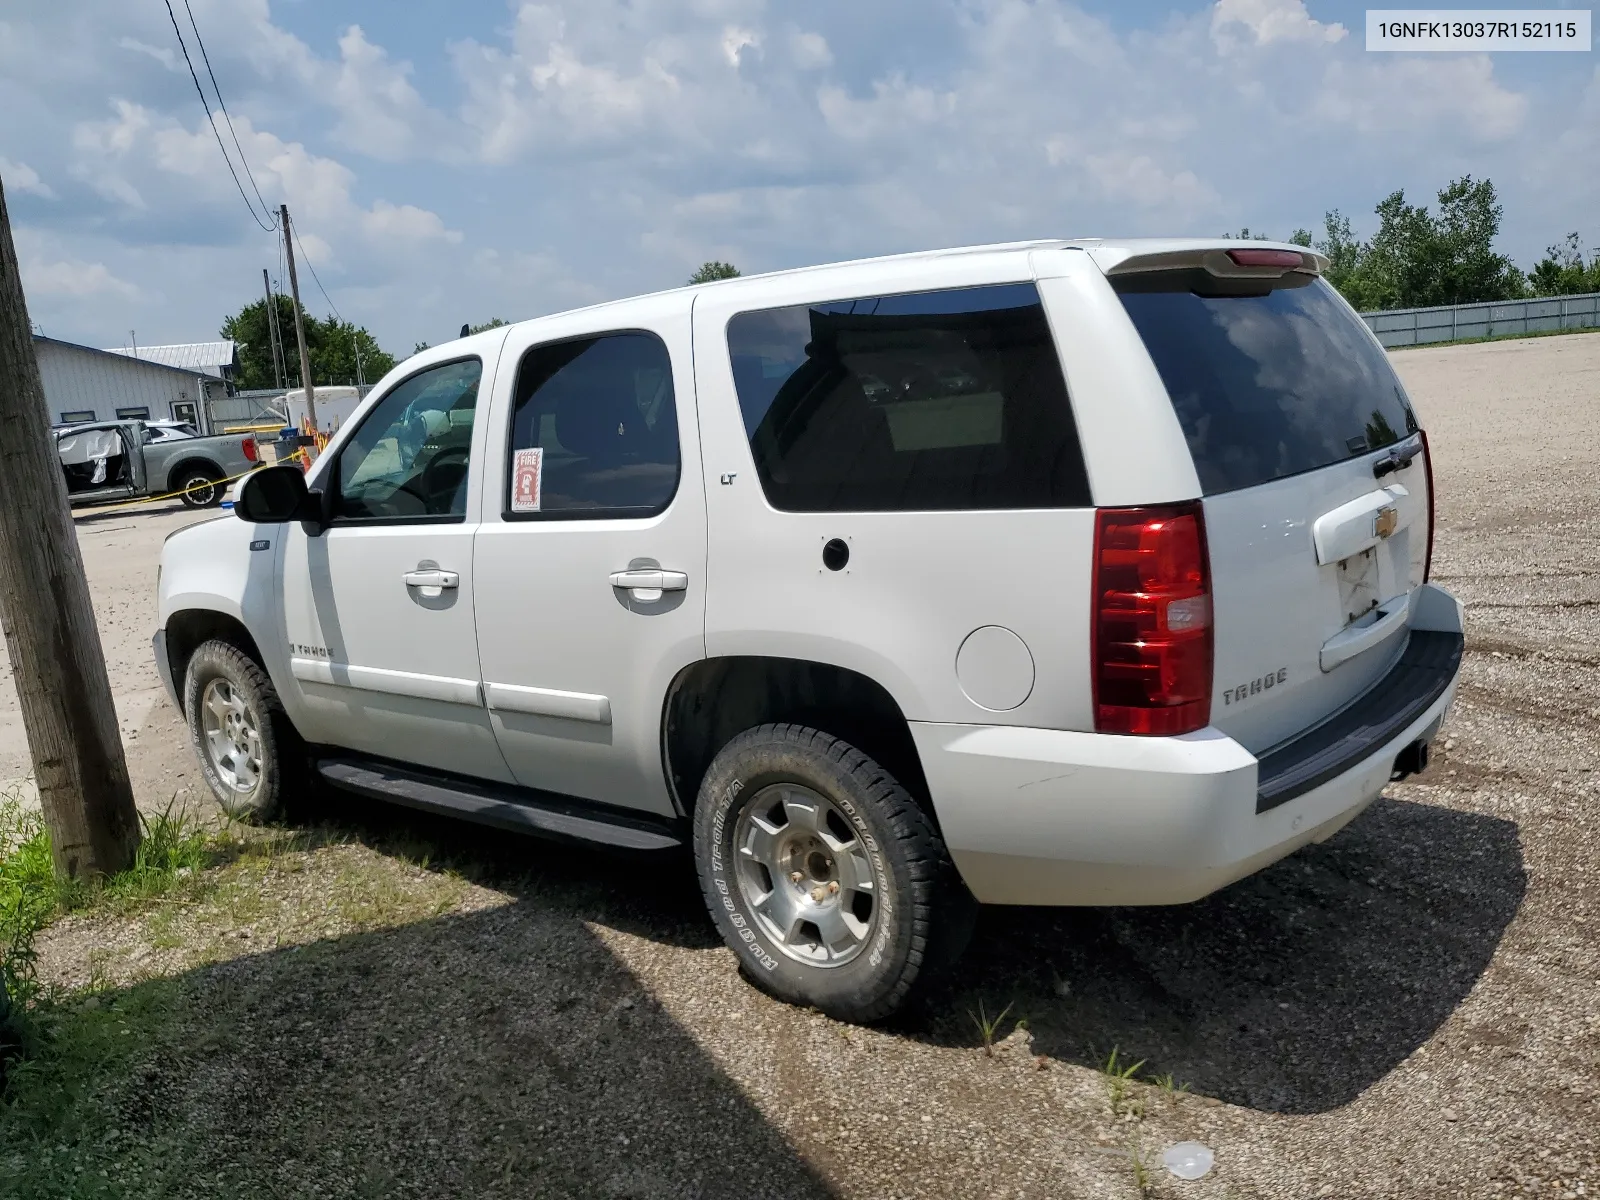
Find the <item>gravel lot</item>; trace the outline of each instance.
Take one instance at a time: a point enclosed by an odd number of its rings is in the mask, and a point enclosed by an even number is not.
[[[199,1195],[1135,1197],[1141,1193],[1129,1152],[1193,1138],[1216,1150],[1217,1169],[1197,1183],[1153,1171],[1147,1195],[1180,1197],[1414,1197],[1600,1194],[1600,514],[1600,334],[1397,352],[1395,360],[1431,434],[1440,491],[1435,576],[1469,605],[1468,654],[1460,696],[1428,773],[1400,786],[1339,836],[1197,905],[1164,910],[987,910],[960,973],[919,1012],[869,1031],[773,1003],[742,983],[711,932],[687,869],[639,868],[341,800],[326,815],[343,840],[285,854],[199,902],[136,920],[59,922],[41,947],[50,979],[83,983],[92,969],[138,991],[149,977],[179,977],[184,1001],[119,1095],[124,1137],[183,1147],[193,1170],[183,1190]],[[113,670],[129,697],[146,693],[155,546],[186,513],[79,520]],[[135,777],[147,807],[196,782],[175,713],[157,696],[130,737]],[[1146,1078],[1170,1074],[1189,1094],[1136,1084],[1116,1106],[1100,1066],[1114,1048]],[[986,1055],[972,1013],[1010,1009]]]

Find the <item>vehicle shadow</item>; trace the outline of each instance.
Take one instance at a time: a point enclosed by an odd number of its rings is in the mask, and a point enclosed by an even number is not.
[[[972,1014],[1010,1008],[1000,1036],[1025,1017],[1035,1053],[1092,1068],[1102,1067],[1114,1048],[1124,1065],[1143,1060],[1142,1078],[1168,1074],[1197,1093],[1265,1111],[1307,1115],[1343,1106],[1392,1070],[1430,1038],[1468,994],[1485,969],[1527,890],[1517,825],[1502,819],[1386,797],[1339,834],[1203,901],[1181,907],[1084,909],[983,909],[970,949],[950,977],[888,1029],[936,1045],[973,1047],[981,1041]],[[641,865],[612,856],[520,838],[336,792],[318,795],[319,818],[381,851],[392,852],[396,835],[421,838],[439,856],[436,865],[468,872],[530,905],[669,945],[704,950],[718,946],[686,855]]]
[[[652,935],[674,936],[678,900],[638,874],[548,853],[534,857],[480,844],[469,834],[445,849],[479,856],[485,872],[521,857],[521,876],[498,882],[507,898],[494,906],[237,958],[101,994],[90,1013],[80,1006],[73,1021],[133,1021],[144,1036],[125,1075],[108,1071],[105,1120],[121,1132],[106,1167],[123,1174],[136,1165],[150,1193],[237,1196],[691,1197],[825,1197],[829,1186],[611,951],[591,926],[626,927],[649,896]],[[339,812],[340,828],[387,843],[415,834],[366,812]]]
[[[905,1033],[943,1044],[972,1045],[979,1038],[969,1013],[1012,1006],[1002,1033],[1025,1017],[1035,1053],[1090,1067],[1103,1067],[1114,1048],[1122,1065],[1144,1060],[1141,1078],[1169,1075],[1195,1092],[1264,1111],[1304,1115],[1333,1109],[1352,1101],[1426,1042],[1472,990],[1517,911],[1527,886],[1517,826],[1508,820],[1383,798],[1343,832],[1203,901],[1177,908],[986,909],[958,973],[897,1025]]]

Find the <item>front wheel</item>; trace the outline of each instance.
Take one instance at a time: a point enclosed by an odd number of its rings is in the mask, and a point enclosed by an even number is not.
[[[188,662],[184,687],[184,712],[202,772],[219,804],[231,817],[265,819],[280,814],[304,767],[304,753],[299,739],[283,710],[271,679],[259,665],[235,645],[212,639],[197,648]]]
[[[735,737],[716,755],[701,786],[695,816],[695,853],[702,889],[713,919],[748,977],[774,997],[856,1023],[881,1020],[900,1008],[917,988],[958,956],[971,931],[976,904],[957,874],[929,817],[899,783],[869,756],[839,738],[800,725],[759,726]]]
[[[221,503],[226,487],[209,471],[199,468],[184,470],[180,476],[176,490],[180,491],[183,504],[191,508],[202,508],[215,507]]]

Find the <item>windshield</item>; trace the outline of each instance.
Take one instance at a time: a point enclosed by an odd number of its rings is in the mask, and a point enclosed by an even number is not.
[[[1410,405],[1386,355],[1361,322],[1324,280],[1300,275],[1262,295],[1199,294],[1195,272],[1162,272],[1119,279],[1114,283],[1162,378],[1182,426],[1205,495],[1236,490],[1323,467],[1400,441],[1419,429]]]

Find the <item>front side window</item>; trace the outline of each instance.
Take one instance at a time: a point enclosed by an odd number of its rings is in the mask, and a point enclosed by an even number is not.
[[[741,313],[730,320],[727,335],[736,389],[759,477],[769,503],[783,511],[832,512],[1084,507],[1091,504],[1086,473],[1061,368],[1036,287],[1028,283],[887,296]]]
[[[670,358],[664,343],[652,333],[620,332],[533,347],[524,355],[518,373],[512,423],[505,515],[510,519],[565,519],[650,516],[665,510],[676,491],[681,464]]]
[[[476,358],[443,364],[420,372],[388,392],[341,451],[336,468],[337,489],[334,516],[349,520],[464,520],[473,421],[482,363]]]

